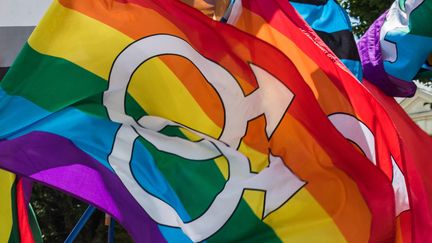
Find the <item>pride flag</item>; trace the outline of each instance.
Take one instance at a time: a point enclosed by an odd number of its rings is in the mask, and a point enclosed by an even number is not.
[[[420,77],[432,79],[432,73],[429,59],[432,57],[432,26],[426,23],[432,23],[432,0],[418,0],[406,1],[398,0],[393,2],[392,6],[374,22],[360,40],[358,44],[366,79],[384,91],[389,96],[410,97],[414,95],[416,90],[416,85],[412,81]]]
[[[392,184],[394,189],[396,206],[395,211],[397,227],[396,242],[428,242],[432,240],[430,233],[432,223],[432,206],[430,198],[432,194],[430,177],[432,170],[429,157],[425,151],[429,151],[432,147],[432,140],[411,121],[401,108],[395,108],[397,104],[388,100],[376,89],[373,95],[361,84],[357,81],[324,44],[286,1],[278,0],[252,0],[243,2],[244,8],[236,26],[266,41],[283,51],[294,63],[307,83],[313,91],[320,106],[338,130],[367,156],[371,162],[382,170]]]
[[[104,0],[59,0],[54,2],[1,83],[0,90],[0,167],[63,191],[94,205],[111,215],[126,228],[136,242],[242,241],[345,242],[388,241],[394,238],[394,201],[390,183],[384,175],[341,136],[325,115],[295,65],[274,47],[234,28],[211,20],[195,10],[177,1],[155,0],[108,1]]]

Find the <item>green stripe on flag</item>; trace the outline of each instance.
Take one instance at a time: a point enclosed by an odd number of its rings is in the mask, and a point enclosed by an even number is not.
[[[432,29],[430,26],[430,24],[432,20],[432,1],[424,1],[421,5],[414,9],[409,18],[409,28],[411,29],[410,34],[415,35],[423,36],[427,37],[432,38]]]
[[[74,104],[82,99],[94,96],[104,91],[107,86],[107,82],[88,72],[78,66],[72,64],[66,60],[43,55],[35,51],[27,44],[26,44],[7,74],[1,84],[4,90],[10,95],[17,95],[22,96],[49,111],[56,111],[60,109]]]
[[[68,106],[72,106],[84,112],[101,117],[107,117],[105,108],[102,104],[102,96],[108,85],[107,81],[64,59],[44,55],[36,51],[26,44],[23,48],[1,84],[1,87],[10,95],[21,96],[47,110],[53,112]],[[136,118],[146,114],[129,94],[126,99],[129,114]]]
[[[33,238],[34,236],[35,243],[43,243],[42,234],[37,219],[37,217],[31,205],[29,203],[29,221],[32,232]]]
[[[210,205],[215,197],[223,188],[225,184],[225,179],[222,175],[219,169],[213,160],[201,161],[191,161],[172,154],[169,154],[158,151],[153,145],[141,138],[140,142],[144,144],[154,158],[159,169],[177,194],[192,219],[199,217]],[[256,217],[246,202],[242,200],[234,214],[223,228],[207,241],[221,242],[224,241],[228,242],[232,241],[245,240],[249,242],[261,242],[265,239],[266,242],[280,242],[272,229]],[[247,239],[251,236],[250,232],[254,232],[253,239]]]
[[[399,6],[402,11],[405,11],[406,10],[405,6],[406,0],[399,0]]]

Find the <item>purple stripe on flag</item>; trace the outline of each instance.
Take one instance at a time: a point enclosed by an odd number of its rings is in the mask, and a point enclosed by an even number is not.
[[[69,140],[60,136],[44,132],[33,132],[15,139],[0,141],[0,167],[43,184],[48,185],[96,206],[113,217],[125,227],[135,242],[166,242],[159,230],[157,225],[139,205],[133,198],[116,175],[90,156],[78,148]]]
[[[381,28],[386,18],[387,12],[385,12],[372,24],[368,30],[362,37],[357,44],[360,55],[363,68],[364,78],[371,82],[385,92],[388,96],[403,97],[412,97],[415,93],[416,89],[416,85],[412,82],[399,79],[390,75],[385,71],[382,56],[382,52],[380,44],[380,34]]]

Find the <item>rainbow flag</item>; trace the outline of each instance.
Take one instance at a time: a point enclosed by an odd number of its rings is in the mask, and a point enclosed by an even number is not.
[[[209,19],[197,11],[177,1],[153,0],[108,1],[104,0],[59,0],[54,2],[1,83],[0,96],[0,167],[63,191],[94,205],[111,215],[126,228],[136,242],[191,241],[227,242],[236,241],[348,242],[387,241],[394,236],[394,201],[390,181],[339,133],[328,119],[296,66],[274,47],[232,27]]]
[[[243,2],[243,7],[242,15],[235,26],[266,41],[283,51],[293,62],[310,88],[314,91],[315,97],[322,109],[340,132],[357,147],[361,150],[370,161],[384,172],[393,186],[395,197],[396,230],[395,235],[396,242],[428,242],[432,240],[430,234],[424,233],[430,231],[432,210],[429,198],[432,194],[429,178],[432,173],[432,168],[427,164],[430,160],[426,152],[432,147],[432,140],[411,121],[400,107],[396,109],[397,105],[395,101],[389,101],[378,91],[374,89],[372,94],[356,80],[312,30],[301,18],[289,4],[281,0],[252,0]]]

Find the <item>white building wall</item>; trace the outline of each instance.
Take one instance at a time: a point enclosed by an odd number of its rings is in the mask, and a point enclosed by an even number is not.
[[[432,136],[432,87],[428,87],[419,83],[417,83],[418,88],[415,96],[411,98],[397,99],[400,104],[404,109],[410,116],[418,126],[422,128],[425,132]]]
[[[48,7],[52,1],[50,0],[0,0],[0,26],[35,26],[39,21]]]

